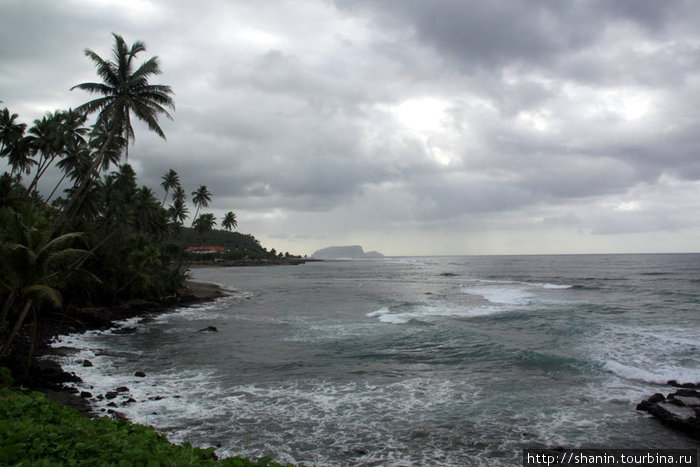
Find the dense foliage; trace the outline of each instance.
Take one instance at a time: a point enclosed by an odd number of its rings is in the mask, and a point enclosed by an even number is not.
[[[239,457],[216,460],[213,448],[205,449],[195,448],[186,443],[175,445],[149,427],[138,425],[125,420],[115,420],[105,417],[91,420],[81,416],[75,410],[64,407],[45,398],[44,394],[36,392],[27,393],[0,386],[0,465],[15,466],[117,466],[121,467],[138,466],[150,467],[167,466],[223,466],[242,467],[283,466],[266,457],[255,461]]]
[[[128,157],[129,142],[134,139],[133,118],[143,121],[151,131],[165,138],[157,117],[171,118],[169,110],[174,109],[171,87],[148,82],[160,72],[157,56],[137,64],[137,56],[146,49],[140,41],[128,46],[122,37],[114,34],[113,58],[104,59],[89,49],[84,52],[95,65],[100,82],[84,82],[72,88],[95,94],[96,98],[74,109],[54,111],[28,125],[7,108],[0,109],[0,157],[4,158],[9,170],[0,176],[0,362],[11,356],[32,357],[37,323],[57,315],[65,317],[76,307],[110,306],[134,298],[156,299],[174,294],[181,286],[190,257],[183,251],[188,245],[178,238],[190,212],[187,203],[188,195],[174,169],[166,170],[160,185],[165,194],[161,200],[150,187],[139,185],[136,172],[124,159]],[[199,213],[211,203],[212,194],[204,184],[190,193],[194,212],[192,224],[197,234],[204,235],[215,230],[217,220],[212,213]],[[227,232],[237,238],[239,245],[226,245],[240,257],[260,258],[269,255],[253,237]],[[228,212],[222,220],[221,227],[230,231],[237,226],[236,214]],[[52,174],[58,182],[46,190],[45,174]]]

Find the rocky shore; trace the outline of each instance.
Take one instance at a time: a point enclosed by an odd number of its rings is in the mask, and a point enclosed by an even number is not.
[[[669,381],[667,385],[677,388],[676,392],[670,393],[665,396],[661,393],[657,393],[644,400],[637,405],[637,410],[646,411],[661,422],[670,427],[700,440],[700,383],[690,383],[680,384],[675,381]]]
[[[72,310],[70,319],[42,323],[38,332],[39,342],[36,354],[25,374],[21,367],[21,362],[14,361],[2,362],[5,366],[10,366],[16,376],[20,374],[19,381],[24,387],[43,392],[49,398],[66,406],[76,409],[85,416],[105,415],[92,413],[91,408],[86,399],[76,392],[72,392],[64,387],[64,383],[77,381],[77,377],[64,371],[51,357],[54,351],[50,345],[53,338],[59,335],[97,329],[107,329],[113,327],[115,322],[137,316],[145,316],[163,312],[174,307],[205,302],[229,294],[226,290],[215,284],[192,281],[185,281],[181,289],[175,294],[155,300],[137,300],[121,303],[113,307],[86,308]]]

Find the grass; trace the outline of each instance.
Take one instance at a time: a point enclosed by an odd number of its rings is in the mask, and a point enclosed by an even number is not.
[[[147,467],[180,466],[292,467],[292,464],[279,464],[266,457],[255,460],[239,457],[216,459],[213,448],[204,449],[193,447],[187,443],[179,445],[170,443],[164,435],[158,433],[151,427],[143,426],[124,420],[116,420],[106,417],[95,419],[88,419],[78,414],[76,410],[65,407],[48,399],[41,393],[14,389],[5,384],[0,389],[0,465],[15,466],[116,466],[121,467],[142,466]],[[0,381],[6,380],[0,370]]]

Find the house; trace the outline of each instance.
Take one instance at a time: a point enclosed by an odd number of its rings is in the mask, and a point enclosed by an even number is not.
[[[225,251],[223,247],[219,246],[198,246],[194,247],[189,247],[185,250],[187,253],[204,254],[211,254],[222,253]]]

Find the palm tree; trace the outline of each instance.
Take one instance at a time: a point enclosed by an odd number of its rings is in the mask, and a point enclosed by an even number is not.
[[[216,224],[216,219],[213,214],[209,213],[203,214],[194,221],[193,224],[194,229],[200,234],[206,232],[211,231]]]
[[[23,137],[27,125],[23,123],[18,123],[14,120],[18,119],[18,114],[11,114],[7,108],[3,108],[0,112],[0,156],[7,156],[11,147]]]
[[[175,186],[172,195],[172,200],[175,201],[179,201],[183,203],[186,201],[187,195],[184,189],[181,185],[177,184],[179,185]]]
[[[95,127],[97,131],[105,131],[108,135],[125,137],[129,141],[134,141],[134,132],[131,122],[132,114],[145,123],[150,129],[165,140],[165,134],[157,122],[160,114],[172,119],[167,109],[174,109],[174,104],[171,96],[173,92],[170,86],[148,84],[148,79],[161,73],[158,57],[152,57],[135,69],[133,61],[138,54],[146,50],[144,42],[137,41],[129,48],[123,38],[117,34],[113,34],[115,41],[113,52],[113,61],[103,59],[90,49],[85,49],[85,54],[95,65],[99,76],[103,82],[86,82],[71,87],[102,96],[78,107],[77,110],[91,114],[99,111]],[[109,146],[108,140],[102,146]]]
[[[172,168],[162,176],[161,186],[165,191],[165,195],[161,205],[163,207],[169,192],[171,188],[174,188],[180,185],[179,175]]]
[[[201,207],[208,207],[209,203],[211,200],[212,193],[208,191],[207,187],[205,185],[201,185],[196,191],[192,192],[192,201],[197,207],[194,217],[193,226],[198,218],[197,216]]]
[[[232,212],[232,211],[228,211],[230,212],[226,213],[224,219],[223,219],[221,224],[222,228],[223,228],[230,231],[235,228],[237,227],[237,222],[235,213]]]
[[[95,65],[102,82],[87,82],[75,85],[71,89],[79,89],[101,96],[79,106],[76,110],[83,112],[87,115],[97,112],[97,120],[93,128],[92,137],[101,141],[87,179],[81,181],[80,186],[55,224],[56,229],[62,222],[74,203],[82,203],[87,195],[85,189],[89,184],[88,178],[92,178],[99,168],[105,166],[104,160],[109,151],[121,150],[120,139],[127,143],[135,138],[131,121],[132,114],[138,119],[146,123],[149,129],[165,139],[165,135],[157,120],[161,115],[173,119],[167,109],[175,109],[172,97],[173,92],[170,86],[149,84],[148,79],[161,73],[157,56],[150,58],[135,69],[135,56],[146,50],[143,42],[137,41],[129,48],[121,35],[113,34],[115,41],[113,52],[113,60],[105,60],[90,49],[85,49],[85,54]],[[124,144],[126,151],[128,160],[128,144]]]
[[[87,254],[85,250],[69,248],[73,240],[84,235],[80,233],[70,233],[48,240],[45,228],[37,227],[42,223],[30,209],[22,214],[11,210],[2,212],[2,217],[6,241],[1,244],[2,281],[7,288],[9,294],[0,313],[0,332],[2,336],[0,348],[0,356],[6,355],[30,312],[36,315],[42,303],[47,302],[56,307],[61,307],[61,294],[54,286],[66,277],[67,265]]]
[[[186,219],[189,211],[183,199],[175,198],[169,208],[169,213],[171,217],[172,221],[178,224],[178,226],[182,225]]]
[[[46,202],[49,203],[58,188],[65,179],[69,178],[75,182],[85,176],[89,170],[91,161],[91,157],[87,143],[83,144],[73,149],[69,149],[64,156],[55,166],[63,171],[63,175],[47,198]]]

